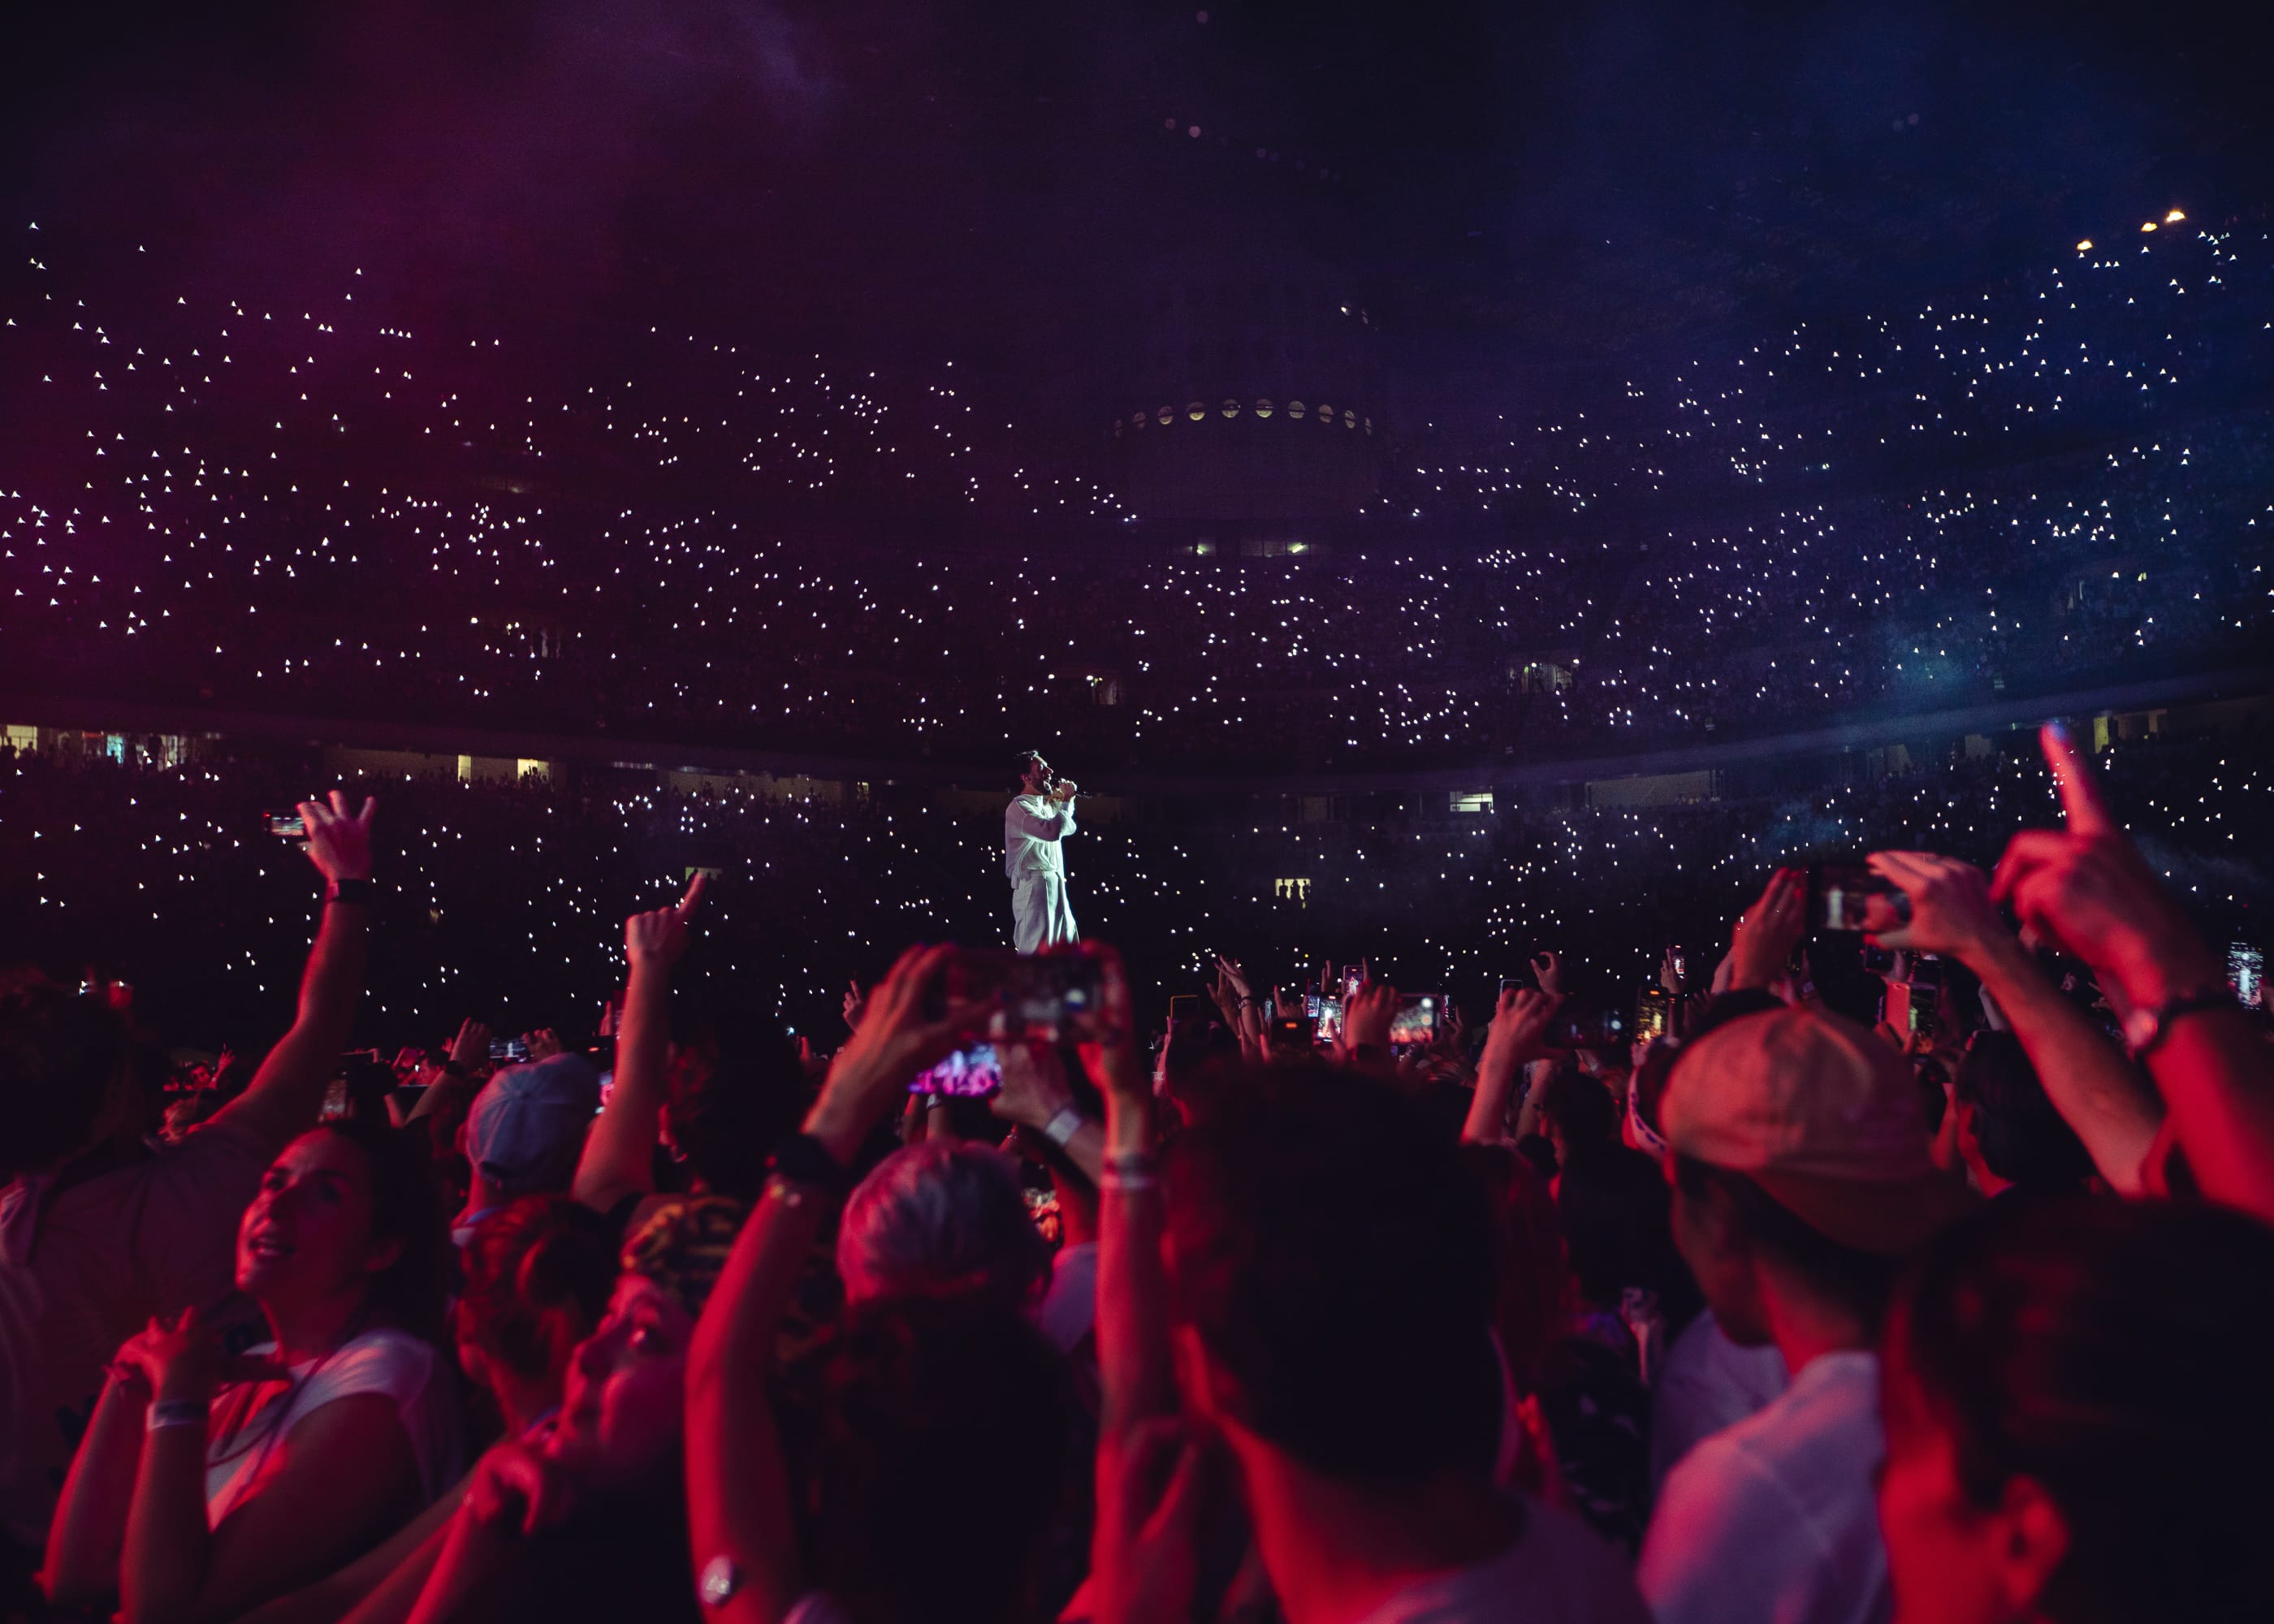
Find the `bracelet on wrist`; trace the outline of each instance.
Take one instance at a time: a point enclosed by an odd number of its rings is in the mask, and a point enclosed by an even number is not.
[[[175,1427],[206,1426],[210,1407],[202,1401],[176,1398],[154,1400],[146,1412],[146,1432]]]
[[[1081,1128],[1084,1119],[1080,1111],[1070,1103],[1060,1108],[1042,1127],[1041,1132],[1050,1142],[1063,1149]]]

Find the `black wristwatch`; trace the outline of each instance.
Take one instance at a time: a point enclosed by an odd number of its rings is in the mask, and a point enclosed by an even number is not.
[[[328,904],[344,904],[369,906],[376,900],[377,890],[374,881],[367,877],[331,880],[327,888],[324,898]]]
[[[2164,1041],[2174,1022],[2187,1014],[2240,1006],[2233,993],[2225,986],[2200,989],[2175,996],[2154,1009],[2135,1009],[2122,1020],[2122,1031],[2127,1050],[2135,1062],[2142,1060]]]

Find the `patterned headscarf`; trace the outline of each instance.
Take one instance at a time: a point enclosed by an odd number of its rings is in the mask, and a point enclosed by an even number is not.
[[[619,1259],[622,1270],[647,1275],[692,1316],[698,1316],[721,1274],[748,1210],[742,1203],[727,1197],[700,1196],[673,1200],[660,1207],[626,1240]]]

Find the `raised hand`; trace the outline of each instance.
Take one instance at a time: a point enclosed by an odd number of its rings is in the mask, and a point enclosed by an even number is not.
[[[1369,981],[1364,983],[1357,994],[1346,1001],[1343,1026],[1344,1052],[1352,1053],[1363,1049],[1387,1047],[1391,1023],[1400,1004],[1400,995],[1394,984]]]
[[[628,960],[633,967],[670,968],[684,953],[688,942],[689,927],[704,893],[707,877],[698,871],[691,879],[681,899],[676,905],[630,915],[626,921],[626,945]]]
[[[1287,993],[1275,984],[1273,990],[1274,1012],[1281,1019],[1300,1018],[1305,1014],[1306,1006],[1302,995]]]
[[[1243,1000],[1252,997],[1252,990],[1243,968],[1237,960],[1218,954],[1216,961],[1221,980],[1233,989],[1238,997]]]
[[[1541,992],[1559,996],[1566,991],[1559,954],[1551,950],[1532,955],[1530,961]]]
[[[1149,1108],[1153,1087],[1138,1046],[1132,998],[1124,962],[1117,950],[1102,943],[1087,943],[1083,950],[1098,959],[1101,969],[1101,1042],[1079,1046],[1078,1054],[1086,1069],[1111,1102]]]
[[[452,1064],[462,1069],[470,1069],[486,1059],[492,1035],[491,1028],[484,1022],[470,1017],[465,1019],[449,1047],[448,1058]]]
[[[326,801],[305,801],[297,806],[305,830],[304,847],[311,860],[328,881],[371,878],[373,871],[371,831],[376,801],[366,797],[359,808],[350,813],[345,793],[335,788]]]
[[[1797,870],[1781,867],[1776,870],[1761,897],[1737,921],[1729,953],[1731,989],[1768,989],[1782,975],[1805,927],[1805,877]]]
[[[1050,1122],[1061,1109],[1073,1103],[1073,1094],[1056,1049],[1039,1045],[1005,1043],[998,1048],[1003,1085],[989,1103],[994,1115],[1019,1125],[1040,1130]]]
[[[1546,1053],[1541,1039],[1553,1015],[1562,1001],[1561,995],[1514,987],[1502,989],[1487,1034],[1480,1067],[1480,1072],[1503,1067],[1512,1075],[1517,1067]]]
[[[2102,801],[2089,763],[2063,726],[2050,723],[2041,732],[2041,745],[2060,792],[2067,825],[2066,831],[2025,831],[2013,837],[1992,881],[1992,896],[2011,905],[2027,931],[2120,981],[2134,1004],[2154,1008],[2180,992],[2218,985],[2224,968],[2116,823]]]
[[[900,1095],[918,1072],[945,1056],[955,1046],[959,1023],[927,1009],[931,995],[938,989],[953,948],[910,948],[870,995],[861,1025],[832,1062],[820,1097],[807,1117],[806,1127],[843,1163],[849,1164],[870,1131],[897,1105]]]
[[[1871,871],[1887,880],[1909,902],[1909,920],[1895,898],[1876,894],[1866,898],[1865,929],[1875,944],[1904,951],[1946,954],[1963,959],[1998,935],[2008,935],[1992,898],[1989,879],[1976,867],[1951,858],[1920,852],[1883,852],[1871,854],[1866,861]]]
[[[864,1014],[866,1004],[866,995],[855,981],[850,983],[841,1003],[842,1015],[848,1030],[857,1032]]]

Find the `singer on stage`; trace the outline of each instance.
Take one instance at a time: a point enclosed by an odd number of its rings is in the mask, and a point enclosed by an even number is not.
[[[1075,784],[1058,781],[1039,753],[1028,751],[1019,756],[1020,793],[1008,803],[1005,815],[1006,871],[1013,887],[1015,948],[1021,952],[1033,952],[1048,944],[1077,943],[1079,936],[1066,893],[1061,841],[1075,831]]]

